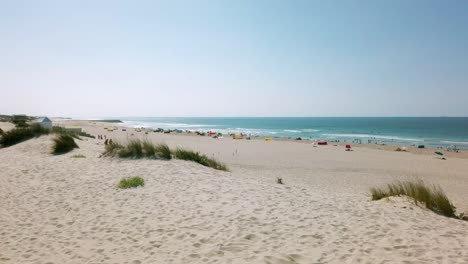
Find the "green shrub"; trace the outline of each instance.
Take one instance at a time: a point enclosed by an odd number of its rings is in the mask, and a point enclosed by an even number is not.
[[[24,120],[13,120],[12,123],[15,124],[16,129],[17,128],[26,128],[30,126],[26,123],[26,121]]]
[[[74,149],[74,148],[78,148],[78,146],[74,140],[70,135],[66,134],[59,134],[61,135],[57,135],[57,137],[53,139],[54,142],[53,149],[52,153],[57,155],[58,154],[63,154],[68,152]]]
[[[144,187],[144,179],[140,177],[136,176],[137,177],[133,177],[125,178],[119,181],[118,188],[125,189],[130,188],[134,188],[140,186]]]
[[[228,170],[226,166],[224,164],[217,161],[213,159],[211,159],[206,156],[190,150],[186,150],[178,148],[175,152],[174,155],[176,159],[186,160],[189,161],[193,161],[202,165],[205,166],[213,168],[217,170],[221,170],[226,171]]]
[[[440,187],[434,185],[432,186],[427,186],[423,181],[417,180],[419,181],[409,181],[392,183],[387,185],[386,188],[374,188],[370,189],[372,200],[380,200],[380,199],[392,196],[407,196],[413,199],[416,204],[421,203],[427,208],[439,214],[450,217],[455,217],[455,206],[450,201],[446,195]]]
[[[40,126],[39,124],[33,124],[33,125],[23,128],[16,128],[3,133],[2,137],[0,139],[0,146],[3,147],[8,147],[17,144],[35,137],[38,137],[42,135],[49,134],[49,130]]]

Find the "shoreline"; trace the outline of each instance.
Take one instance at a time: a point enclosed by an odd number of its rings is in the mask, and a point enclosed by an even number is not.
[[[357,143],[341,141],[339,142],[328,141],[328,146],[345,147],[345,145],[350,144],[352,148],[363,148],[395,152],[397,148],[406,148],[406,151],[399,151],[405,153],[428,155],[437,157],[434,153],[443,151],[444,156],[450,158],[455,158],[468,159],[468,150],[464,149],[460,149],[458,152],[452,151],[447,151],[446,149],[427,147],[423,148],[419,148],[416,146],[401,144],[384,144],[386,145],[379,144]],[[62,125],[74,127],[80,126],[93,125],[101,126],[103,128],[108,127],[109,123],[98,120],[60,120]],[[318,140],[305,139],[297,140],[293,138],[283,137],[271,137],[274,142],[289,142],[291,143],[317,145]],[[170,136],[180,136],[213,138],[209,135],[201,136],[193,132],[189,133],[182,129],[181,133],[172,132],[164,134],[163,132],[148,132],[148,134],[162,134]],[[128,130],[124,132],[136,135],[139,134],[145,134],[144,129],[139,132],[134,131],[137,127],[129,126],[123,122],[121,123],[115,123],[117,128]],[[251,138],[251,140],[260,141],[265,141],[266,136],[256,136]],[[233,140],[231,136],[224,134],[222,140],[228,139]],[[236,140],[248,140],[244,138]],[[199,129],[198,131],[207,131]],[[191,130],[196,131],[198,130]]]
[[[449,138],[434,140],[421,139],[397,136],[364,134],[356,133],[343,134],[339,133],[335,136],[331,137],[335,133],[326,133],[318,135],[311,135],[306,131],[311,130],[317,132],[321,130],[313,129],[285,129],[263,128],[218,128],[219,124],[213,126],[203,125],[189,124],[179,124],[179,127],[177,124],[167,123],[171,126],[166,126],[150,125],[143,120],[138,121],[128,120],[117,120],[128,127],[152,130],[169,130],[173,131],[178,130],[195,132],[196,131],[202,132],[215,131],[222,133],[225,136],[231,134],[242,134],[260,138],[269,137],[277,139],[295,139],[299,137],[303,140],[322,141],[327,141],[333,143],[371,144],[382,145],[382,144],[396,146],[411,146],[416,147],[421,145],[425,148],[449,150],[464,150],[468,151],[468,142],[460,141],[453,141],[461,139],[453,139]],[[262,132],[257,132],[260,130],[265,130]],[[100,121],[98,120],[90,120],[93,121]],[[286,134],[284,135],[277,135],[279,134]]]

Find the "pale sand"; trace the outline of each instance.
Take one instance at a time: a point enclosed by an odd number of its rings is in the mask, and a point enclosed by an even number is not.
[[[172,147],[181,146],[198,150],[227,163],[232,172],[218,171],[185,161],[125,160],[98,158],[104,148],[101,140],[87,139],[77,142],[81,148],[64,155],[54,156],[50,154],[52,136],[45,136],[0,150],[0,263],[468,263],[468,222],[444,217],[400,199],[376,202],[370,201],[369,188],[395,180],[416,177],[438,184],[444,189],[460,211],[468,210],[468,159],[450,157],[446,160],[441,160],[432,155],[421,155],[372,149],[363,147],[347,153],[343,147],[314,147],[310,144],[280,141],[268,142],[257,140],[214,139],[207,137],[130,132],[136,135],[128,137],[146,137],[155,142],[165,142]],[[111,124],[66,123],[81,126],[90,134],[106,134],[114,139],[126,140],[126,132],[107,132],[102,128]],[[115,186],[122,177],[141,176],[147,181],[143,188],[120,190]],[[276,177],[282,177],[285,185],[276,184]],[[86,155],[84,159],[70,158],[76,154]]]

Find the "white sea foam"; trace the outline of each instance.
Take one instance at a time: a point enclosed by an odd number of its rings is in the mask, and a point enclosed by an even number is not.
[[[441,141],[441,143],[453,144],[457,144],[468,145],[468,142],[460,141]]]
[[[282,131],[286,132],[295,133],[299,133],[302,131],[298,130],[286,129]]]
[[[383,139],[392,140],[411,141],[424,141],[423,139],[407,138],[400,137],[394,136],[379,135],[363,134],[322,134],[322,135],[330,137],[337,137],[356,138],[370,138]]]

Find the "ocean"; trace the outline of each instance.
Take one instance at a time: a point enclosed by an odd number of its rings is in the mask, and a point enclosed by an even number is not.
[[[335,140],[351,142],[396,144],[413,145],[424,145],[430,147],[444,147],[455,146],[460,149],[468,149],[468,117],[331,117],[289,117],[285,118],[275,117],[254,117],[250,118],[240,117],[215,117],[211,118],[177,117],[166,118],[158,117],[124,117],[119,119],[129,126],[138,127],[172,129],[207,131],[213,131],[225,133],[244,133],[270,137],[278,137],[297,138],[334,141]]]

